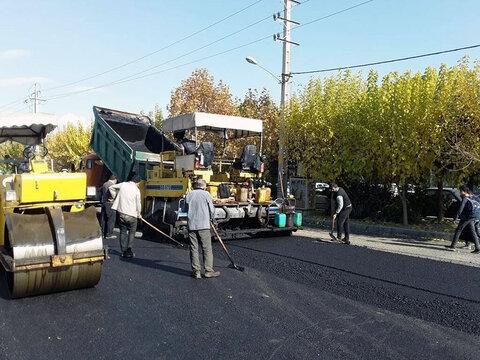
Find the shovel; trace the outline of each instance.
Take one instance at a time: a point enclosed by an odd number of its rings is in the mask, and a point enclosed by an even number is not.
[[[236,265],[233,259],[229,253],[215,226],[212,221],[211,225],[214,232],[214,233],[219,241],[225,252],[231,263],[230,263],[229,267],[243,272],[244,271],[244,267],[243,267]]]
[[[331,232],[330,230],[329,234],[332,239],[332,240],[337,241],[338,241],[337,237],[334,235],[335,221],[336,221],[333,217],[332,219],[332,223]]]

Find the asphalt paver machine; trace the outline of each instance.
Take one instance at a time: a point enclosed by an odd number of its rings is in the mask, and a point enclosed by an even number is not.
[[[263,122],[258,119],[197,112],[164,119],[162,132],[154,127],[150,119],[143,115],[98,107],[94,107],[95,122],[92,138],[92,148],[103,163],[120,181],[125,181],[134,173],[144,179],[141,186],[143,202],[143,217],[156,226],[165,230],[172,236],[182,237],[187,235],[187,222],[184,196],[192,189],[193,180],[200,178],[206,181],[215,206],[215,218],[218,223],[218,229],[222,235],[273,233],[288,235],[299,227],[292,221],[295,207],[290,199],[272,199],[270,185],[263,180],[264,164],[261,152],[263,128]],[[243,139],[233,158],[226,159],[224,149],[228,141]],[[289,220],[282,226],[276,226],[274,220],[277,213],[286,213]]]
[[[11,141],[24,145],[23,159],[14,159],[7,155],[2,161],[3,167],[11,169],[0,176],[0,262],[10,297],[15,298],[90,287],[97,285],[101,276],[102,264],[106,256],[101,232],[94,206],[84,209],[87,190],[85,173],[54,172],[52,160],[48,160],[48,152],[43,142],[47,134],[56,127],[50,123],[38,123],[36,118],[26,120],[23,124],[17,119],[5,118],[0,122],[0,143]]]

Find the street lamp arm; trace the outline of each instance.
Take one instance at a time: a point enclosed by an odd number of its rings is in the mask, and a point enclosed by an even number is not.
[[[275,74],[269,70],[258,63],[256,65],[258,66],[273,77],[280,83],[282,83],[282,81],[280,77],[279,77]]]

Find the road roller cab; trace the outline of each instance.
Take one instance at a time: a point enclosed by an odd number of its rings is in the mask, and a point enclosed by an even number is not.
[[[22,123],[15,119],[2,119],[0,130],[0,142],[13,141],[24,145],[23,159],[14,159],[7,157],[2,162],[11,169],[11,174],[0,175],[0,261],[2,265],[7,287],[12,298],[90,287],[96,285],[100,279],[102,263],[105,258],[105,253],[102,236],[94,206],[85,209],[87,190],[86,173],[54,172],[52,161],[47,158],[48,152],[43,143],[45,136],[56,127],[49,123],[36,123],[35,119],[29,119]]]

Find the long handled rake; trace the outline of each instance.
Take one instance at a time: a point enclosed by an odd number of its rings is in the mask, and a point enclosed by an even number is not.
[[[211,224],[212,228],[223,249],[230,261],[231,262],[229,266],[230,267],[232,268],[243,272],[244,271],[244,267],[236,265],[234,261],[226,247],[223,241],[220,236],[216,227],[212,222]]]
[[[174,239],[170,236],[153,225],[146,220],[142,218],[141,218],[144,223],[162,235],[166,237],[171,241],[183,248],[185,248],[184,244],[183,244],[178,241]]]

